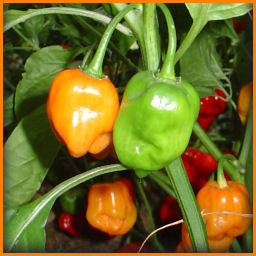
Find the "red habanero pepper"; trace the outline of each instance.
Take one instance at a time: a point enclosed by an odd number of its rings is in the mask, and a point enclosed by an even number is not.
[[[212,173],[216,170],[217,166],[217,162],[213,157],[211,154],[202,152],[197,149],[187,149],[181,156],[191,184],[192,186],[196,191],[202,187],[207,181]]]
[[[219,96],[226,98],[226,96],[224,92],[219,89],[214,89],[216,96],[211,96],[203,97],[200,101],[200,110],[199,115],[197,120],[202,127],[207,132],[211,124],[215,119],[217,115],[221,113],[225,110],[227,103],[218,97]]]
[[[63,212],[59,217],[58,221],[59,227],[62,231],[68,232],[71,236],[76,237],[80,235],[83,231],[83,230],[85,223],[83,211],[82,213],[81,211],[74,215],[71,215],[67,213]]]
[[[178,220],[183,217],[182,216],[179,206],[177,202],[173,197],[169,196],[167,196],[163,202],[160,209],[160,219],[165,223],[170,222],[168,223],[173,222]]]
[[[241,18],[240,18],[239,22],[236,17],[233,17],[232,20],[233,26],[237,34],[241,33],[244,29],[245,30],[246,21],[245,17]]]
[[[63,49],[67,49],[71,46],[67,45],[63,44],[64,45],[61,45]]]

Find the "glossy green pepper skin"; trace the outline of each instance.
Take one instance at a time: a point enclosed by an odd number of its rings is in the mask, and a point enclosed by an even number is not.
[[[113,135],[115,150],[120,161],[128,167],[135,169],[137,176],[142,177],[146,175],[148,171],[159,170],[174,160],[182,154],[187,147],[192,131],[193,126],[198,116],[200,105],[200,98],[193,86],[179,78],[175,81],[155,77],[150,71],[144,71],[138,73],[131,78],[126,87],[117,119],[115,123]]]

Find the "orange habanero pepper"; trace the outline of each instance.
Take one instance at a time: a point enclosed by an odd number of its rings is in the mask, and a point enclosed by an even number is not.
[[[243,234],[248,230],[251,224],[251,218],[246,215],[242,216],[239,214],[251,214],[251,209],[249,195],[247,188],[243,185],[234,181],[228,181],[226,185],[222,187],[215,181],[208,181],[204,187],[197,193],[197,201],[200,211],[204,210],[203,218],[206,222],[206,229],[210,250],[212,252],[224,252],[228,250],[231,245],[234,238]],[[182,247],[187,252],[192,252],[192,247],[188,233],[184,222],[182,225]],[[180,246],[176,248],[180,250]]]
[[[251,82],[249,82],[241,88],[239,95],[238,102],[238,114],[241,121],[243,125],[247,122],[249,114],[251,101],[252,97],[253,83]]]
[[[137,215],[137,210],[135,206],[134,202],[127,186],[123,181],[116,180],[115,182],[111,183],[102,183],[94,184],[90,189],[88,197],[88,205],[86,215],[87,220],[90,225],[97,229],[110,235],[122,235],[128,232],[133,226],[136,221]]]
[[[47,113],[52,127],[57,137],[64,143],[65,143],[70,154],[74,157],[80,157],[84,155],[88,152],[95,154],[100,152],[106,148],[111,143],[113,126],[119,109],[119,101],[116,89],[108,78],[103,78],[101,79],[92,77],[84,73],[79,69],[70,69],[60,72],[54,79],[49,92],[47,103]]]

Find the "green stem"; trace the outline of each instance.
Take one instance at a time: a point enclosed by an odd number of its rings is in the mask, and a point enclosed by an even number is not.
[[[160,60],[160,53],[159,48],[160,50],[159,43],[159,38],[158,29],[156,23],[156,4],[154,3],[144,3],[143,8],[144,6],[143,22],[144,20],[144,41],[146,49],[147,63],[147,70],[154,71],[156,71],[158,68]]]
[[[206,234],[205,226],[198,207],[194,193],[188,178],[186,170],[180,157],[179,158],[170,163],[166,168],[167,173],[170,179],[178,201],[189,235],[194,252],[208,252],[208,242]]]
[[[164,13],[167,24],[168,30],[169,39],[167,52],[166,57],[160,72],[158,75],[160,77],[169,79],[174,80],[176,80],[175,75],[175,66],[174,61],[176,49],[177,40],[176,37],[176,31],[173,19],[171,14],[169,10],[166,6],[165,4],[160,3],[156,4],[159,6],[163,13]]]
[[[92,53],[92,51],[94,47],[94,44],[93,46],[89,48],[84,57],[81,65],[81,69],[83,70],[88,62],[90,57]]]
[[[86,71],[88,73],[93,76],[100,77],[102,77],[102,67],[105,54],[109,41],[117,25],[124,16],[127,13],[138,5],[139,4],[135,3],[129,5],[114,17],[110,24],[109,24],[102,37],[96,52]]]
[[[14,31],[26,42],[34,49],[32,50],[39,50],[40,48],[39,46],[34,43],[34,42],[29,39],[19,30],[15,27],[13,27]]]
[[[204,4],[202,7],[202,8],[199,15],[196,19],[194,19],[193,23],[189,31],[186,36],[186,37],[177,51],[175,57],[175,64],[178,62],[183,55],[193,42],[194,40],[201,31],[206,23],[206,15],[208,11],[208,4]]]
[[[245,132],[245,136],[244,137],[242,146],[241,151],[239,156],[239,160],[243,167],[245,167],[247,162],[248,154],[252,145],[253,126],[253,101],[251,100],[250,110],[248,119]]]
[[[198,123],[199,122],[196,122],[193,128],[193,131],[196,135],[201,141],[206,148],[213,157],[218,161],[222,158],[223,154],[222,153],[215,144],[205,132]],[[229,161],[225,160],[224,162],[224,166],[225,170],[228,174],[232,180],[242,183],[244,183],[243,179],[243,175],[239,173],[238,169]]]
[[[4,17],[6,17],[4,24],[3,31],[4,32],[5,32],[14,26],[31,18],[35,16],[41,15],[54,14],[76,15],[90,18],[100,22],[106,23],[110,23],[111,22],[111,18],[96,12],[85,10],[77,8],[57,7],[49,7],[51,8],[33,9],[26,11],[24,15],[20,15],[18,18],[14,19],[8,20],[8,11],[4,12]],[[122,24],[118,24],[116,28],[116,29],[125,34],[130,36],[132,35],[132,31],[128,28]]]
[[[118,48],[119,47],[116,47],[114,43],[110,41],[109,44],[109,48],[120,57],[120,59],[130,67],[138,71],[139,71],[139,69],[135,64],[131,62],[131,60],[122,54]],[[103,35],[90,24],[84,19],[78,16],[77,18],[76,16],[76,21],[80,23],[83,27],[90,30],[96,37],[100,39],[102,36]]]
[[[220,188],[223,188],[227,186],[227,182],[225,176],[224,177],[224,172],[223,167],[225,158],[226,159],[231,159],[236,160],[236,159],[233,155],[229,154],[225,154],[227,155],[223,155],[221,159],[219,160],[217,170],[217,182]]]
[[[156,229],[155,222],[154,224],[154,219],[152,213],[151,208],[146,195],[144,191],[142,186],[139,181],[138,178],[135,178],[136,184],[139,190],[139,192],[141,196],[142,197],[145,204],[146,209],[150,220],[151,225],[151,229],[152,231]],[[164,250],[163,246],[161,244],[158,240],[157,235],[153,235],[153,240],[155,245],[159,250],[163,252]]]
[[[241,247],[237,239],[235,237],[232,243],[232,249],[233,249],[235,253],[242,253],[243,252]]]
[[[153,172],[149,174],[149,177],[157,183],[162,189],[166,191],[167,195],[168,194],[175,199],[176,199],[176,195],[174,191],[173,191],[171,187],[171,182],[170,184],[168,177],[166,175],[160,174],[164,177],[162,177],[158,175],[157,174],[157,173],[159,174],[160,172]]]

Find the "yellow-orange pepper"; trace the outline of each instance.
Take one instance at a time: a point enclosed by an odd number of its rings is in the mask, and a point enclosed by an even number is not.
[[[128,232],[133,226],[136,221],[137,215],[137,210],[134,203],[131,195],[127,186],[124,182],[117,180],[116,182],[110,183],[94,184],[90,189],[88,197],[88,205],[86,213],[86,217],[89,224],[95,228],[110,235],[122,235]]]
[[[252,97],[253,89],[253,83],[251,82],[249,82],[241,88],[239,95],[238,102],[238,114],[242,123],[242,124],[246,124],[249,115],[250,107]]]
[[[206,229],[210,251],[213,252],[224,252],[228,250],[231,245],[234,238],[243,234],[248,230],[252,222],[250,217],[251,209],[249,195],[247,188],[243,185],[234,181],[228,181],[226,186],[220,187],[216,181],[208,181],[204,187],[197,193],[197,201],[200,211],[204,211],[203,218],[206,222]],[[188,233],[184,222],[182,225],[182,244],[177,247],[177,250],[183,250],[186,252],[192,252],[192,247]]]
[[[65,143],[70,154],[74,157],[80,157],[84,155],[88,152],[96,154],[102,151],[111,143],[113,126],[119,109],[119,103],[118,94],[115,87],[108,78],[101,79],[92,77],[84,73],[79,69],[69,69],[61,72],[54,79],[49,92],[47,103],[47,114],[53,129],[57,137],[64,143]]]

